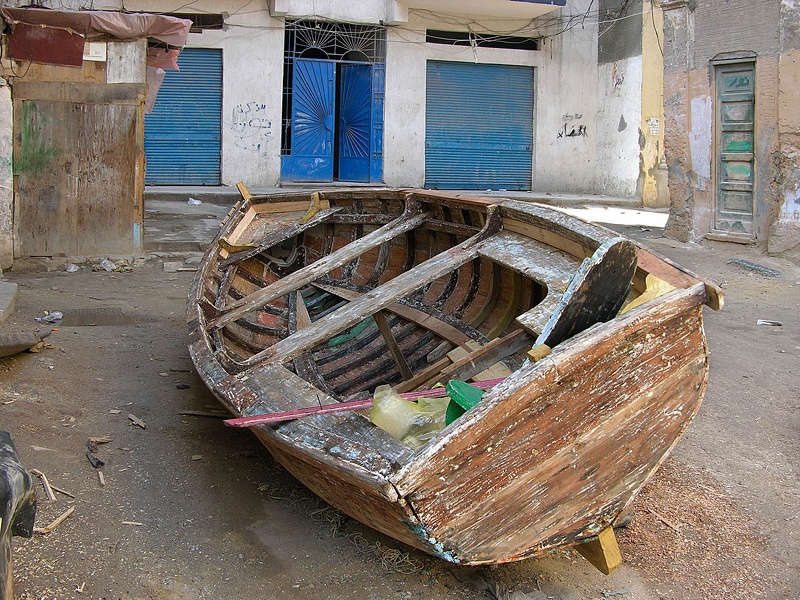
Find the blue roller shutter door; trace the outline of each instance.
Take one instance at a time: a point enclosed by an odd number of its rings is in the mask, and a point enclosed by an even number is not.
[[[222,51],[215,49],[200,49],[191,48],[182,50],[178,62],[181,71],[167,71],[152,113],[145,118],[146,185],[219,185],[221,177],[221,118],[222,96]]]
[[[429,61],[427,65],[425,186],[438,189],[489,189],[530,190],[532,181],[534,72],[532,67]]]

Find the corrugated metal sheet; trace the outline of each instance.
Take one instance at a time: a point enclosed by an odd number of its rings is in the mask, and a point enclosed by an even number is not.
[[[531,67],[434,61],[429,61],[427,67],[425,187],[441,189],[494,189],[523,190],[531,189],[533,142],[533,97],[534,73]]]
[[[145,127],[145,152],[147,160],[145,183],[159,185],[219,185],[221,175],[221,118],[222,96],[222,50],[190,48],[182,50],[178,62],[181,71],[167,71],[152,113],[146,116]]]

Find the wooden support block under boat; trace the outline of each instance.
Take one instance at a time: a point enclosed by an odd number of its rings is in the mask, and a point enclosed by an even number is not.
[[[575,549],[594,566],[603,573],[608,575],[622,565],[622,558],[620,550],[615,537],[613,528],[609,527],[601,532],[597,537],[583,543],[576,545]]]

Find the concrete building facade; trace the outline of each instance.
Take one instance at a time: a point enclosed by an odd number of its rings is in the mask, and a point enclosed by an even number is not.
[[[621,15],[639,30],[632,54],[598,64],[599,36],[604,16],[614,23],[624,2],[579,0],[528,2],[505,0],[482,2],[379,0],[316,3],[309,0],[279,0],[257,3],[242,1],[192,3],[193,13],[222,14],[223,27],[190,34],[188,48],[212,48],[222,50],[221,184],[230,185],[242,180],[252,187],[292,183],[285,170],[286,132],[280,125],[287,120],[285,69],[287,64],[287,23],[320,21],[377,27],[385,37],[382,143],[382,169],[370,182],[394,186],[435,187],[426,175],[426,149],[430,154],[431,142],[426,126],[428,91],[426,66],[432,62],[527,67],[533,79],[529,190],[640,196],[655,185],[641,174],[658,166],[657,158],[644,161],[640,155],[643,134],[641,123],[654,115],[642,109],[643,64],[642,53],[643,21],[651,19],[649,1]],[[185,3],[138,1],[124,3],[128,11],[179,12]],[[431,32],[443,31],[472,36],[473,44],[431,43]],[[520,50],[508,47],[523,37],[537,40],[538,50]],[[504,48],[483,41],[499,36],[515,38]],[[655,206],[659,194],[650,192],[647,197]],[[613,28],[604,40],[611,40],[617,31]],[[335,176],[334,181],[349,181]]]
[[[612,0],[365,0],[360,2],[297,0],[198,0],[194,2],[138,0],[95,2],[60,0],[50,8],[82,10],[87,9],[168,14],[191,19],[196,25],[178,61],[187,60],[180,73],[168,71],[145,130],[146,184],[181,185],[233,185],[242,180],[251,188],[300,183],[365,183],[398,187],[531,190],[538,192],[584,193],[641,198],[646,206],[667,205],[661,102],[661,12],[651,1]],[[13,231],[10,189],[0,204],[0,224]],[[195,164],[210,165],[206,173],[192,173]],[[7,65],[9,72],[25,73],[24,65]],[[7,98],[0,112],[12,111]],[[349,101],[354,94],[362,99],[361,105]]]
[[[798,87],[800,38],[800,3],[793,0],[768,0],[757,2],[742,0],[679,0],[661,3],[664,11],[664,101],[666,116],[666,156],[668,164],[671,210],[667,234],[685,241],[704,238],[756,244],[771,252],[800,257],[800,171],[796,165],[800,138],[800,107]]]

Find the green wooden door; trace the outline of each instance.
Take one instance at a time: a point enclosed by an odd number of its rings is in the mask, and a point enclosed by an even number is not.
[[[717,184],[715,226],[716,231],[753,235],[754,209],[754,148],[755,76],[753,63],[718,66],[716,72],[717,104]]]

